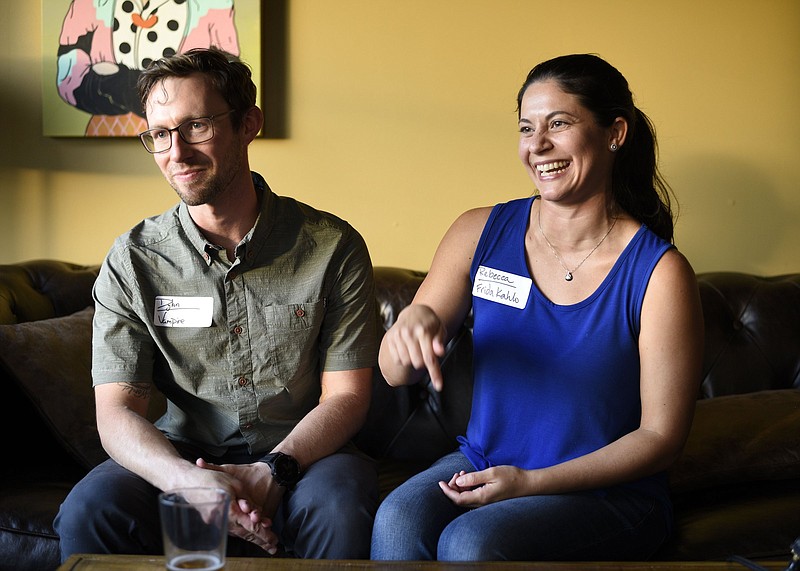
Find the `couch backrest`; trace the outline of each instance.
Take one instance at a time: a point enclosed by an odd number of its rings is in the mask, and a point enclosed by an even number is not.
[[[91,289],[99,270],[99,266],[88,266],[53,260],[34,260],[16,264],[0,266],[0,324],[12,324],[64,316],[80,310],[92,304]]]
[[[800,389],[800,274],[764,278],[742,273],[723,272],[698,274],[706,328],[704,375],[700,398],[788,388]],[[432,460],[455,447],[455,437],[464,432],[470,411],[472,380],[472,349],[471,324],[468,320],[449,345],[442,366],[447,380],[443,394],[435,393],[427,379],[413,387],[391,388],[375,371],[373,404],[366,424],[357,439],[361,446],[376,457],[394,459]],[[69,315],[91,304],[91,288],[99,268],[51,260],[37,260],[10,265],[0,265],[0,324],[17,323]],[[375,267],[377,301],[384,331],[393,324],[399,312],[410,303],[425,276],[425,272],[389,267]]]
[[[700,398],[705,398],[761,391],[793,388],[800,389],[800,273],[769,277],[760,277],[743,273],[718,272],[698,274],[698,279],[705,321],[705,344],[704,375]]]
[[[373,403],[366,423],[356,439],[356,443],[367,452],[377,458],[428,463],[456,448],[456,437],[463,433],[470,415],[472,391],[472,337],[469,319],[449,344],[441,364],[443,375],[447,380],[441,394],[435,391],[427,377],[414,386],[391,388],[382,378],[379,371],[375,371],[373,386]],[[376,296],[382,327],[381,334],[393,325],[400,311],[410,303],[425,276],[425,272],[393,267],[375,267]]]

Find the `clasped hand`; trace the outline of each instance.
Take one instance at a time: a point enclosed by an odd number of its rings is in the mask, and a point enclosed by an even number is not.
[[[199,458],[196,463],[198,467],[229,475],[230,485],[236,492],[235,499],[231,504],[229,519],[229,534],[253,543],[273,555],[277,552],[278,538],[272,528],[272,520],[283,494],[283,488],[274,483],[270,477],[265,481],[264,474],[265,464],[246,464],[240,465],[230,464],[216,465]]]
[[[448,498],[455,504],[463,507],[474,508],[507,499],[524,495],[525,470],[512,466],[498,466],[475,472],[468,472],[462,471],[454,474],[448,482],[440,481],[439,486]]]

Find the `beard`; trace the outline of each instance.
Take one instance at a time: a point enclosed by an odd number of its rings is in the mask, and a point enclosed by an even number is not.
[[[213,204],[218,198],[224,194],[238,174],[243,163],[244,149],[240,144],[231,144],[226,152],[217,163],[217,168],[213,170],[205,170],[203,180],[199,180],[186,185],[178,184],[172,177],[168,177],[169,183],[182,201],[188,206],[197,206],[207,204]]]

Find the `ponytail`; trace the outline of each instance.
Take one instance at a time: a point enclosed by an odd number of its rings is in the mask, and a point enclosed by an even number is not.
[[[619,151],[613,168],[612,179],[612,191],[615,200],[623,209],[649,228],[658,236],[670,242],[674,242],[674,224],[670,198],[671,189],[660,173],[657,163],[658,149],[654,126],[646,114],[634,106],[634,120],[629,126],[629,136]]]

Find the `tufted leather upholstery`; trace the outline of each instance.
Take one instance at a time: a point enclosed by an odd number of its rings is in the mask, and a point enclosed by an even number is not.
[[[54,260],[39,260],[10,265],[0,266],[0,324],[10,324],[33,321],[68,315],[86,307],[92,303],[91,289],[100,266],[85,266]]]
[[[722,559],[732,554],[753,558],[787,558],[790,541],[800,534],[800,469],[800,383],[800,274],[766,278],[725,272],[699,275],[706,330],[704,374],[695,423],[685,457],[673,472],[677,526],[674,540],[657,555],[656,559]],[[57,566],[57,539],[50,525],[61,500],[85,470],[53,436],[52,431],[3,365],[3,349],[0,345],[0,378],[5,396],[0,401],[0,420],[6,461],[0,469],[0,569],[47,571]],[[356,442],[379,461],[382,492],[386,493],[410,475],[455,447],[455,436],[462,433],[469,417],[472,380],[472,341],[469,321],[449,345],[442,366],[446,381],[443,393],[437,394],[426,380],[414,386],[391,389],[376,370],[372,410]],[[90,290],[98,268],[48,260],[0,266],[0,324],[15,324],[71,314],[91,304]],[[402,268],[378,267],[375,271],[378,306],[384,330],[394,323],[397,315],[411,300],[426,274]],[[24,418],[23,426],[13,419]]]
[[[469,417],[471,402],[472,369],[471,364],[472,341],[469,329],[463,326],[448,346],[446,354],[441,363],[443,374],[453,382],[447,383],[441,394],[436,392],[427,378],[416,385],[396,388],[389,387],[376,370],[373,385],[373,402],[369,417],[357,440],[360,447],[378,459],[402,461],[411,467],[411,473],[455,448],[455,437],[463,432]],[[425,276],[424,272],[390,267],[380,267],[375,269],[376,295],[383,333],[393,325],[399,312],[410,303]]]
[[[705,319],[706,337],[704,375],[700,396],[707,398],[765,390],[800,388],[800,274],[771,277],[760,277],[740,273],[722,272],[701,274],[698,278]]]

